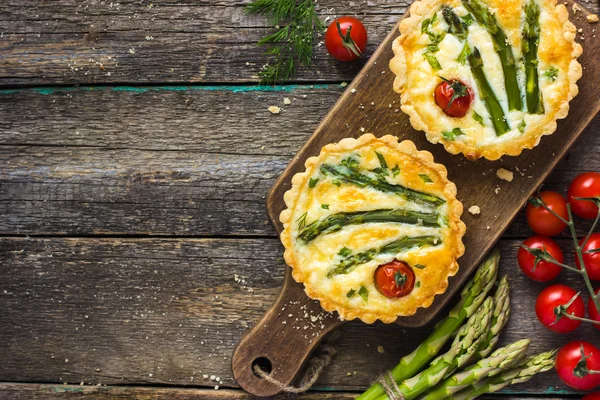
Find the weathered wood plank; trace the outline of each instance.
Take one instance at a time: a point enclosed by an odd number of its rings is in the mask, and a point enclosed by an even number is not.
[[[295,86],[265,90],[246,86],[231,88],[203,87],[63,89],[8,90],[0,93],[0,211],[4,217],[0,221],[0,234],[47,234],[88,235],[92,234],[211,235],[275,235],[265,211],[264,197],[281,172],[343,90],[339,85]],[[600,169],[600,118],[598,116],[548,181],[548,188],[565,191],[569,181],[580,171]],[[506,234],[516,238],[530,235],[520,216]],[[268,105],[280,105],[285,110],[277,116],[267,112]],[[493,175],[502,162],[490,163],[488,172]],[[283,105],[284,96],[293,100],[290,106]]]
[[[212,399],[250,400],[256,398],[240,390],[222,389],[218,390],[183,388],[107,386],[88,386],[36,384],[0,383],[0,398],[7,400],[36,400],[72,398],[84,399],[113,400],[123,399],[134,400],[145,400],[149,399],[160,400],[197,400]],[[310,391],[293,397],[304,400],[350,400],[355,398],[358,393],[344,392]],[[502,399],[507,400],[533,400],[529,397],[481,396],[482,400]],[[290,395],[279,395],[271,399],[289,399]],[[547,400],[562,400],[557,397],[547,398]]]
[[[226,239],[146,240],[136,239],[2,238],[0,242],[0,352],[4,357],[0,366],[0,381],[29,382],[61,382],[93,384],[160,384],[212,386],[211,375],[220,376],[223,388],[236,387],[230,372],[230,354],[247,326],[257,321],[273,300],[282,281],[283,265],[280,245],[276,239]],[[408,353],[431,328],[408,330],[393,325],[349,323],[342,328],[338,355],[316,385],[320,389],[361,390],[379,374],[392,366],[402,354]],[[543,286],[525,279],[517,270],[515,258],[518,242],[505,240],[501,244],[503,256],[502,272],[510,274],[513,287],[513,315],[503,338],[504,342],[532,336],[531,352],[548,349],[576,338],[585,337],[599,345],[599,339],[592,326],[582,327],[573,334],[561,336],[549,332],[536,322],[534,311],[535,296]],[[551,372],[528,383],[511,389],[511,393],[572,394]],[[563,273],[560,280],[579,288],[583,287],[572,274]],[[289,321],[301,327],[307,323],[303,316],[292,316]],[[378,345],[384,346],[385,353],[378,353]],[[567,252],[567,259],[572,260],[572,253]]]
[[[0,84],[75,84],[135,82],[139,83],[162,82],[256,82],[258,72],[267,60],[263,49],[256,47],[256,42],[270,31],[262,18],[244,15],[242,6],[249,1],[229,2],[218,0],[176,2],[172,0],[148,1],[125,0],[117,3],[104,0],[39,2],[11,0],[0,3],[0,26],[3,33],[0,39],[0,50],[4,56],[0,60]],[[369,44],[365,55],[369,56],[406,10],[409,1],[391,2],[360,2],[348,0],[320,0],[318,4],[322,18],[357,14],[364,22],[369,32]],[[332,60],[321,45],[316,51],[314,68],[300,70],[294,81],[335,81],[352,79],[364,62],[345,64]],[[583,3],[591,9],[598,11],[598,4],[591,0]]]

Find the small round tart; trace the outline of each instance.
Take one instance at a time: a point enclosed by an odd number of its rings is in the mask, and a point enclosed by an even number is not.
[[[357,139],[348,138],[323,147],[319,156],[310,158],[305,162],[306,171],[295,175],[292,180],[292,188],[283,195],[287,208],[279,215],[284,227],[281,237],[285,250],[284,257],[296,281],[303,283],[308,296],[319,301],[326,311],[337,311],[342,319],[350,320],[358,318],[369,324],[378,319],[390,324],[400,316],[412,316],[419,307],[430,307],[435,295],[446,291],[449,277],[458,271],[457,259],[465,252],[462,238],[466,227],[460,219],[463,209],[462,203],[456,199],[456,186],[447,179],[446,167],[434,162],[431,153],[417,150],[413,142],[407,140],[399,143],[397,138],[389,135],[380,138],[366,134]]]
[[[541,136],[552,134],[557,128],[557,120],[567,117],[570,101],[578,93],[577,80],[582,76],[582,69],[577,60],[583,48],[575,42],[576,28],[569,20],[567,8],[553,0],[418,0],[411,5],[410,16],[400,22],[400,35],[393,43],[394,58],[390,62],[390,68],[395,73],[394,90],[401,95],[402,110],[409,115],[412,127],[425,132],[428,140],[433,143],[441,142],[449,153],[456,154],[461,153],[470,159],[485,158],[494,161],[504,155],[517,156],[525,149],[531,149],[539,143]]]

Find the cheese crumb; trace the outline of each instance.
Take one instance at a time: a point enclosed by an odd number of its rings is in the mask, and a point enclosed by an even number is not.
[[[281,108],[277,106],[270,106],[269,108],[268,106],[268,111],[272,113],[273,114],[279,114],[281,112]]]
[[[354,94],[354,92],[355,94],[357,90],[354,88],[353,88],[349,91]]]
[[[497,177],[506,181],[511,182],[512,182],[513,178],[513,172],[510,171],[503,168],[501,168],[496,171],[496,173]]]
[[[480,214],[481,211],[479,206],[475,205],[472,205],[468,210],[472,215],[476,215]]]
[[[360,131],[363,132],[365,132],[365,128],[364,127],[360,127]]]
[[[377,349],[378,353],[383,354],[385,351],[382,345],[378,345]]]
[[[596,14],[590,14],[586,16],[586,19],[588,23],[597,23],[599,20],[599,16]]]
[[[285,105],[289,105],[291,104],[291,100],[290,99],[286,97],[286,98],[283,99],[283,101]]]
[[[339,85],[341,85],[341,87],[345,87],[349,84],[347,82],[343,82]]]

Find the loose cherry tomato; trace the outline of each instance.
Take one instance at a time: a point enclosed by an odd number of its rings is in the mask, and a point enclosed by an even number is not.
[[[415,283],[415,275],[413,270],[405,261],[394,260],[390,262],[379,266],[375,272],[375,282],[378,289],[383,295],[389,298],[397,298],[406,296],[413,290]]]
[[[595,321],[599,321],[600,323],[600,313],[596,307],[591,297],[588,301],[588,312],[589,318]],[[595,328],[600,330],[600,324],[593,324]],[[600,288],[599,288],[594,291],[597,295],[600,290]]]
[[[556,369],[558,374],[562,381],[574,389],[583,390],[590,390],[596,387],[600,384],[600,375],[587,373],[588,370],[600,371],[600,350],[590,343],[583,341],[574,341],[567,344],[560,349],[556,358]]]
[[[590,393],[586,395],[581,399],[583,400],[600,400],[600,392],[593,392],[595,393]]]
[[[572,182],[568,190],[568,200],[571,206],[573,213],[580,217],[588,219],[595,219],[598,213],[598,208],[594,202],[590,201],[573,199],[577,198],[600,197],[600,173],[596,172],[587,172],[577,176]]]
[[[557,321],[557,311],[559,307],[566,306],[578,293],[568,286],[560,284],[555,284],[544,289],[537,297],[535,308],[536,314],[540,322],[549,329],[558,333],[567,333],[576,329],[581,323],[581,321],[570,319],[562,315]],[[585,316],[585,306],[581,296],[578,295],[575,299],[566,309],[567,313],[581,318]]]
[[[561,267],[550,262],[542,260],[535,264],[536,257],[524,248],[520,247],[518,251],[518,262],[519,266],[525,275],[534,280],[540,282],[547,282],[557,277],[561,271]],[[523,242],[523,246],[533,249],[545,250],[555,259],[560,263],[564,263],[564,256],[558,244],[549,238],[541,236],[534,236],[527,239]]]
[[[340,61],[352,61],[358,59],[366,49],[367,41],[367,32],[361,21],[353,17],[346,16],[336,19],[327,29],[325,39],[325,45],[330,55],[334,58]]]
[[[583,259],[589,278],[593,280],[600,280],[600,233],[593,233],[590,237],[586,244],[582,247]],[[579,256],[575,258],[577,267],[580,268]],[[582,238],[579,243],[579,246],[582,246],[585,239],[586,238]]]
[[[434,96],[436,103],[443,111],[447,115],[451,117],[464,117],[468,111],[474,97],[474,94],[471,88],[459,80],[449,80],[442,78],[443,80],[436,88],[434,92]]]
[[[541,205],[541,201],[551,210],[565,220],[568,220],[567,203],[565,198],[557,192],[549,191],[543,191],[529,200],[526,211],[527,221],[530,227],[536,234],[544,236],[554,236],[559,234],[568,226],[551,213]]]

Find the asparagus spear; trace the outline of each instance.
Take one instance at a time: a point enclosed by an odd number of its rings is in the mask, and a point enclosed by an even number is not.
[[[437,384],[446,374],[451,373],[468,362],[474,355],[480,343],[484,340],[489,329],[493,305],[493,299],[488,296],[481,306],[468,320],[458,332],[448,352],[432,361],[430,366],[426,369],[412,378],[405,380],[399,385],[399,389],[406,400],[414,399],[419,395]],[[387,395],[383,395],[380,400],[388,399]]]
[[[489,32],[492,38],[496,52],[499,56],[501,61],[504,75],[505,85],[510,110],[522,110],[522,105],[521,93],[517,79],[517,71],[515,59],[511,45],[505,33],[498,23],[495,17],[490,11],[488,7],[478,0],[463,0],[463,4],[467,10],[471,13],[479,24]]]
[[[509,385],[525,382],[538,373],[548,371],[554,367],[556,350],[553,350],[528,357],[517,367],[509,369],[496,376],[489,379],[484,379],[464,389],[455,395],[448,397],[449,400],[472,400],[483,394],[497,391]]]
[[[323,174],[330,174],[334,176],[339,180],[344,182],[362,187],[369,187],[384,192],[393,193],[408,200],[436,207],[446,202],[437,196],[413,190],[397,184],[392,184],[382,179],[376,179],[361,173],[355,168],[350,168],[344,165],[338,165],[324,164],[320,167]]]
[[[511,312],[510,301],[510,285],[508,281],[508,276],[504,275],[499,283],[494,296],[494,307],[490,331],[488,333],[486,340],[482,342],[478,350],[476,357],[480,359],[487,357],[492,351],[499,339],[500,332],[508,321]]]
[[[483,61],[478,49],[474,48],[472,53],[468,57],[468,59],[472,73],[479,89],[480,95],[491,117],[497,136],[501,136],[510,130],[503,110],[485,75],[483,68]]]
[[[381,247],[376,248],[372,248],[363,252],[352,255],[344,259],[332,270],[328,274],[328,278],[337,274],[347,274],[355,266],[365,263],[373,259],[376,255],[383,254],[395,254],[416,247],[424,247],[435,246],[442,243],[441,238],[436,236],[420,236],[416,237],[405,237],[393,241]]]
[[[443,17],[449,27],[449,32],[455,36],[461,41],[466,41],[468,34],[468,26],[448,7],[444,7],[442,10]]]
[[[539,22],[540,10],[535,1],[529,1],[525,7],[525,13],[526,17],[523,32],[523,51],[525,59],[526,81],[526,101],[528,112],[534,114],[544,114],[544,109],[542,95],[539,87],[538,70],[538,61],[537,57],[540,34],[540,27]]]
[[[530,339],[525,339],[513,343],[497,350],[489,357],[481,360],[463,371],[457,373],[452,376],[441,383],[433,390],[421,399],[423,400],[444,400],[465,388],[487,377],[498,375],[503,371],[516,365],[523,359],[530,343]]]
[[[308,225],[299,233],[298,238],[304,242],[310,242],[320,235],[324,235],[341,230],[344,226],[368,223],[389,222],[402,223],[432,227],[439,227],[440,225],[438,221],[439,215],[436,211],[431,213],[400,209],[378,209],[376,210],[333,214],[323,219],[314,221]]]
[[[470,281],[466,284],[461,293],[461,299],[450,312],[448,317],[439,323],[432,334],[428,337],[411,353],[402,358],[397,366],[392,369],[391,374],[397,382],[401,382],[413,376],[435,356],[463,323],[465,319],[470,317],[480,306],[495,283],[497,274],[500,255],[499,250],[495,248],[478,268]],[[386,393],[381,384],[377,383],[357,398],[357,400],[374,400]]]

